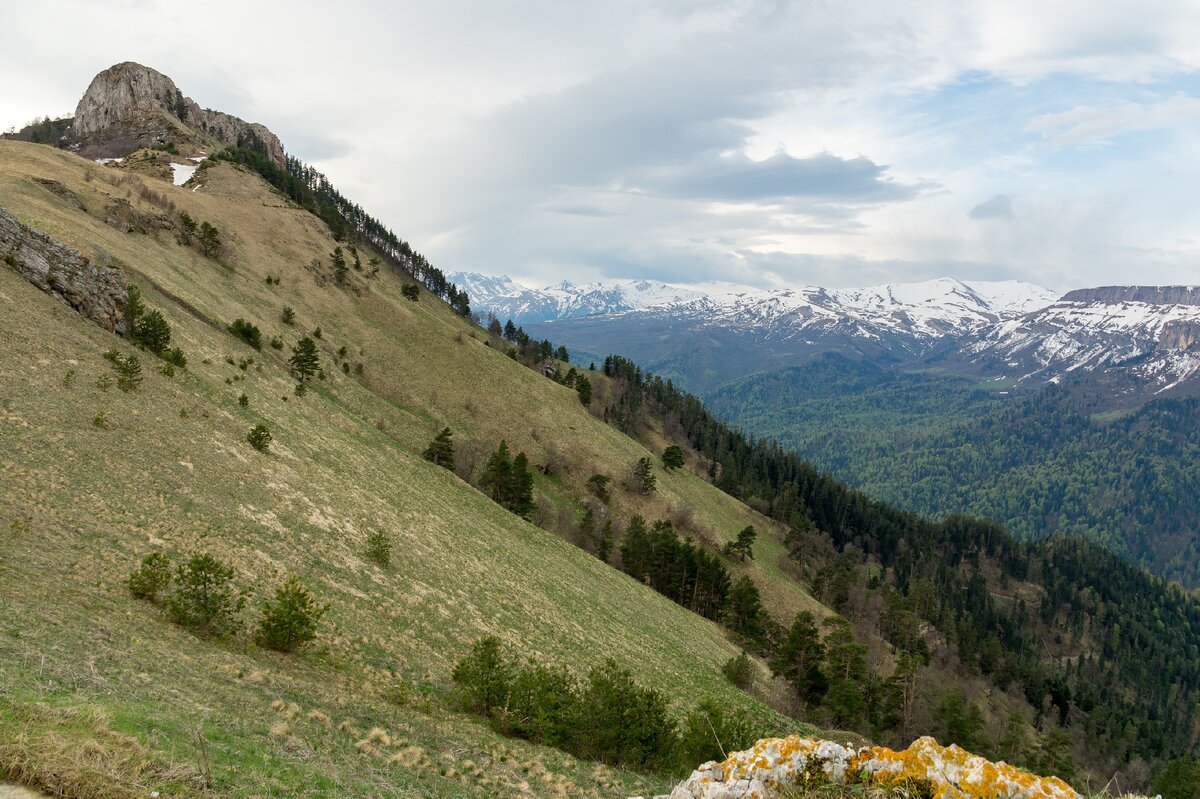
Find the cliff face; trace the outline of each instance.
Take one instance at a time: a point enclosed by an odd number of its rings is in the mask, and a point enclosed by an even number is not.
[[[155,138],[166,135],[172,127],[188,126],[224,144],[236,145],[243,136],[255,136],[262,142],[269,156],[281,167],[285,162],[285,151],[278,137],[265,127],[221,112],[203,109],[194,101],[184,95],[169,77],[152,69],[133,62],[124,62],[113,66],[95,76],[77,106],[72,126],[72,136],[81,140],[100,137],[116,129],[137,126],[143,137]]]
[[[1063,302],[1105,303],[1112,304],[1123,302],[1137,302],[1151,304],[1200,305],[1200,286],[1109,286],[1087,289],[1073,290],[1062,297]]]
[[[123,332],[127,295],[125,278],[120,270],[97,265],[79,252],[52,238],[23,225],[0,207],[0,258],[5,268],[12,268],[35,286],[52,295],[108,331]]]
[[[1190,349],[1200,344],[1200,322],[1180,320],[1166,324],[1161,331],[1158,344],[1160,348],[1172,350],[1185,350]]]

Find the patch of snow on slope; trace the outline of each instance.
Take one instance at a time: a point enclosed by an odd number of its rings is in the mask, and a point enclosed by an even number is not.
[[[173,184],[180,187],[188,182],[198,169],[198,165],[188,165],[172,163],[170,164],[173,174]]]

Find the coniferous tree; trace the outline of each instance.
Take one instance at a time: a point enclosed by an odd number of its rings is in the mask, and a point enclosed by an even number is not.
[[[857,642],[850,624],[843,619],[832,619],[825,624],[831,628],[823,642],[825,649],[824,671],[830,683],[821,702],[829,709],[835,724],[843,728],[857,728],[866,716],[867,707],[865,695],[869,677],[866,659],[867,647]]]
[[[518,342],[516,327],[510,318],[506,323],[503,329],[503,334],[505,339],[512,343],[516,343]]]
[[[611,519],[605,521],[600,535],[596,545],[596,554],[599,559],[608,564],[612,552],[614,533]]]
[[[565,362],[569,362],[569,354],[567,348],[561,345],[555,350],[554,356],[556,359]]]
[[[752,548],[757,535],[755,529],[752,525],[748,525],[739,532],[736,540],[725,545],[724,550],[725,554],[738,558],[743,562],[748,558],[753,559],[753,553]]]
[[[587,481],[587,487],[601,502],[607,505],[611,499],[611,495],[608,489],[608,485],[612,479],[609,475],[595,473],[590,476]]]
[[[450,470],[454,469],[455,456],[452,438],[452,433],[449,427],[445,427],[442,431],[437,434],[423,453],[424,458],[438,465]]]
[[[336,282],[340,285],[344,285],[348,277],[348,268],[342,248],[340,246],[335,248],[331,254],[331,260],[334,272]]]
[[[763,619],[764,614],[758,590],[749,576],[742,576],[733,585],[729,592],[726,622],[732,630],[750,640],[759,640],[764,632]]]
[[[182,243],[186,245],[190,244],[193,237],[197,236],[197,224],[193,218],[185,211],[180,211],[179,213],[181,228],[181,235]]]
[[[502,440],[497,450],[491,455],[486,463],[479,483],[489,494],[494,501],[506,508],[512,479],[512,461],[506,441]]]
[[[171,328],[160,311],[154,310],[141,316],[136,322],[133,329],[133,339],[155,355],[160,357],[166,352],[171,340]]]
[[[534,508],[532,491],[533,487],[533,476],[525,453],[521,452],[513,459],[512,466],[509,510],[522,517],[528,517]]]
[[[650,459],[647,457],[642,457],[635,464],[633,468],[633,477],[634,487],[641,495],[647,495],[654,492],[656,485],[656,479]]]
[[[202,251],[206,257],[211,257],[218,253],[221,247],[220,234],[218,229],[207,221],[201,224],[199,234],[199,240]]]
[[[672,444],[665,449],[661,457],[664,468],[669,471],[673,469],[682,467],[684,464],[684,456],[681,448],[677,445]]]
[[[782,643],[769,663],[773,673],[782,676],[791,684],[797,695],[807,706],[820,701],[828,686],[828,681],[821,667],[824,659],[825,651],[814,617],[810,612],[803,611],[798,614]]]
[[[580,399],[581,403],[586,407],[590,405],[592,397],[592,387],[590,382],[586,376],[582,375],[578,375],[575,380],[575,387]]]
[[[300,382],[304,383],[317,373],[320,368],[319,356],[315,343],[311,337],[303,336],[293,348],[293,354],[289,361],[292,372],[296,375]]]
[[[597,543],[595,540],[595,515],[592,507],[587,507],[579,522],[577,536],[579,546],[593,546]]]
[[[125,324],[127,333],[133,338],[136,330],[137,323],[146,311],[145,305],[141,298],[140,288],[133,284],[129,284],[126,289],[127,299],[127,303],[125,311]]]

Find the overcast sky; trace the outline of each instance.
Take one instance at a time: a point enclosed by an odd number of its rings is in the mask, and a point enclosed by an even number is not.
[[[291,153],[325,172],[333,183],[445,269],[507,274],[531,284],[646,276],[681,283],[723,280],[759,286],[814,284],[840,287],[951,276],[967,279],[1024,279],[1056,289],[1112,283],[1200,283],[1200,2],[1079,0],[754,2],[469,0],[315,3],[0,0],[0,128],[20,125],[39,115],[69,115],[95,72],[130,59],[166,72],[196,102],[268,125]]]

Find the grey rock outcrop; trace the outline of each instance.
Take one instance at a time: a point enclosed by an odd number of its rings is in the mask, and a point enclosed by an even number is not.
[[[268,155],[281,167],[285,165],[285,151],[278,137],[265,127],[221,112],[203,109],[192,99],[183,95],[171,78],[148,67],[132,62],[123,62],[103,71],[94,77],[77,106],[72,124],[72,135],[79,140],[102,137],[106,132],[133,125],[144,127],[146,122],[162,122],[159,136],[166,135],[166,124],[177,124],[191,127],[224,144],[237,145],[241,139],[252,136],[261,141]]]
[[[0,261],[40,289],[54,296],[84,316],[109,331],[124,332],[124,317],[127,301],[127,290],[124,275],[119,269],[98,265],[78,251],[44,234],[29,228],[0,208]]]
[[[1108,286],[1075,290],[1069,292],[1062,297],[1063,302],[1099,303],[1114,304],[1124,302],[1134,302],[1163,305],[1200,305],[1200,286]]]
[[[1158,344],[1160,348],[1172,350],[1185,350],[1200,346],[1200,322],[1180,320],[1166,323],[1160,334]]]

